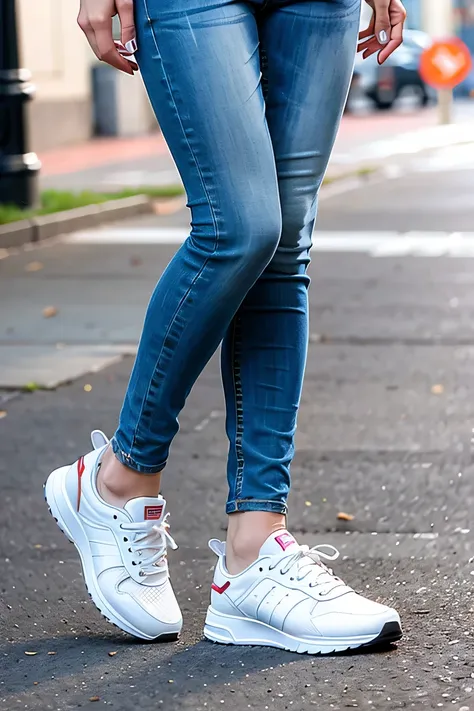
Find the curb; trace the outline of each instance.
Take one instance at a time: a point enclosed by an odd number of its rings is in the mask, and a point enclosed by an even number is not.
[[[92,205],[16,222],[0,226],[0,248],[8,249],[40,241],[74,231],[91,228],[118,219],[153,213],[153,204],[151,199],[144,194],[131,197],[108,201],[97,205]]]

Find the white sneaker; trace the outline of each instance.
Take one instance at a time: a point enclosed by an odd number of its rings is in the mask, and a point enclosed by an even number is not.
[[[225,544],[217,540],[210,541],[209,545],[218,557],[204,631],[205,636],[212,641],[229,644],[273,646],[295,652],[315,654],[327,654],[348,649],[397,641],[402,635],[399,614],[394,610],[360,596],[333,574],[320,559],[334,560],[340,555],[333,546],[299,546],[293,536],[286,531],[279,531],[269,537],[261,548],[259,558],[239,575],[229,575],[225,565]],[[332,548],[332,556],[323,552],[325,548]]]
[[[175,550],[177,546],[169,533],[165,513],[166,503],[162,496],[133,498],[121,509],[108,504],[99,496],[96,486],[97,466],[109,442],[104,434],[96,430],[91,435],[94,451],[81,458],[73,465],[60,468],[52,472],[45,485],[45,499],[60,529],[75,545],[80,555],[86,586],[93,601],[103,615],[111,622],[129,634],[148,640],[159,638],[177,638],[182,626],[182,616],[170,582],[166,555],[167,543]]]

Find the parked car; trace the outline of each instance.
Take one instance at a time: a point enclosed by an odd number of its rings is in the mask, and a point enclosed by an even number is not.
[[[368,98],[380,109],[390,109],[399,97],[410,94],[414,96],[418,104],[425,107],[435,96],[435,92],[423,82],[419,72],[419,66],[421,54],[431,43],[431,38],[426,33],[412,30],[406,30],[403,45],[392,54],[384,64],[380,66],[377,61],[377,55],[373,55],[364,61],[361,55],[357,56],[349,99],[349,104],[355,98],[363,96]]]

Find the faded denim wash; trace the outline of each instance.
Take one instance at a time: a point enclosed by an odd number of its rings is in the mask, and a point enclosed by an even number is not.
[[[300,399],[308,344],[308,263],[319,188],[325,173],[349,88],[359,27],[360,0],[256,0],[248,3],[223,0],[135,0],[139,66],[156,114],[185,186],[192,217],[191,233],[165,270],[150,300],[138,352],[112,447],[119,460],[142,474],[163,470],[178,426],[177,418],[195,381],[222,341],[222,373],[227,410],[226,427],[229,440],[227,512],[261,510],[286,513],[298,407]]]

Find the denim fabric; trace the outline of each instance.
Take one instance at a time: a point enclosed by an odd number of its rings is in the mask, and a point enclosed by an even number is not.
[[[143,474],[158,472],[165,466],[171,443],[178,429],[177,417],[195,380],[222,341],[222,372],[227,410],[226,427],[229,440],[227,512],[254,510],[286,512],[295,429],[306,358],[308,335],[307,269],[318,194],[336,134],[350,82],[359,24],[360,0],[257,0],[245,3],[226,0],[135,0],[139,66],[162,130],[185,185],[192,217],[191,234],[167,267],[152,296],[117,431],[111,444],[119,460]]]

